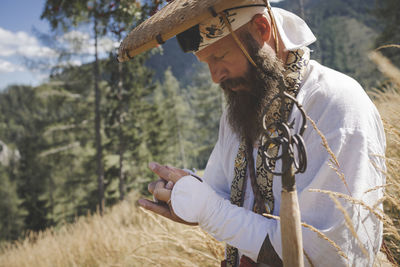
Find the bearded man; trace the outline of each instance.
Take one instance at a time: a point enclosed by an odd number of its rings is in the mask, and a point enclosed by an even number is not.
[[[282,76],[287,86],[287,92],[301,104],[309,117],[315,122],[315,127],[308,121],[303,137],[308,151],[308,166],[306,172],[296,175],[297,188],[302,221],[317,229],[334,243],[329,242],[307,227],[302,229],[305,260],[305,266],[373,266],[382,241],[382,223],[372,214],[363,208],[348,201],[340,201],[338,205],[326,194],[309,190],[316,189],[337,192],[362,201],[367,205],[374,206],[382,196],[382,188],[368,192],[371,188],[383,185],[385,165],[383,157],[385,150],[385,136],[380,117],[375,107],[359,84],[353,79],[309,59],[310,50],[306,47],[316,39],[304,21],[288,11],[259,4],[232,7],[178,35],[178,40],[185,52],[193,51],[199,60],[208,64],[212,80],[220,85],[226,96],[228,107],[221,117],[218,140],[210,157],[202,181],[186,171],[150,162],[149,166],[161,179],[149,185],[149,190],[155,198],[169,205],[142,199],[138,201],[142,207],[181,223],[198,225],[217,239],[227,243],[225,266],[264,266],[281,266],[282,250],[280,225],[276,220],[263,217],[262,212],[279,216],[282,184],[280,177],[272,175],[262,167],[263,153],[278,153],[261,146],[260,137],[263,133],[263,122],[270,123],[282,115],[276,105],[269,105],[270,101],[278,92],[278,85]],[[293,132],[298,132],[302,118],[298,107],[291,105],[289,121]],[[322,133],[331,150],[327,151],[316,128]],[[282,164],[278,159],[275,163],[275,170],[279,170]],[[263,117],[267,105],[268,109],[267,117]]]

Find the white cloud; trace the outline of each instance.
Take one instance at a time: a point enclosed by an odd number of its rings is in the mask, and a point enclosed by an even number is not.
[[[0,59],[0,73],[5,73],[18,72],[25,71],[25,69],[21,66],[16,65],[8,61],[7,61]]]
[[[60,62],[57,51],[41,44],[38,38],[24,31],[13,32],[0,27],[0,90],[13,83],[34,84],[38,84],[48,77],[50,68],[54,66],[79,66],[83,64],[94,60],[94,40],[89,33],[77,30],[71,31],[64,34],[56,39],[57,46],[67,52],[71,52],[71,57],[65,58]],[[98,51],[100,59],[107,56],[108,52],[114,50],[116,43],[107,37],[101,37],[98,41]]]
[[[34,57],[51,58],[56,56],[56,52],[47,47],[41,45],[38,40],[34,37],[29,35],[25,32],[20,31],[18,32],[12,32],[4,29],[0,27],[0,56],[6,57],[9,56],[19,55],[27,57]]]
[[[57,56],[57,52],[48,47],[41,45],[37,38],[21,31],[17,32],[12,32],[0,27],[0,57],[23,56],[29,58],[42,58],[55,59]],[[83,56],[94,55],[94,40],[88,33],[74,30],[63,35],[56,39],[62,47],[78,56]],[[115,50],[116,43],[112,39],[105,37],[101,37],[98,41],[98,52],[100,56],[104,55],[110,51]]]
[[[95,50],[94,47],[94,39],[87,33],[75,30],[66,33],[57,40],[62,43],[69,49],[69,50],[79,54],[86,55],[94,55]],[[115,42],[109,38],[105,37],[98,38],[98,52],[101,56],[101,54],[107,53],[115,48]]]

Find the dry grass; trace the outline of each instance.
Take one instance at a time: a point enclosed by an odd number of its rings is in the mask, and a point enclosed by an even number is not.
[[[385,224],[385,241],[388,248],[390,250],[398,265],[400,265],[400,145],[400,93],[394,89],[385,93],[374,93],[375,103],[377,106],[383,119],[386,133],[387,142],[386,161],[387,169],[386,176],[387,182],[384,199],[384,211],[394,224]]]
[[[145,211],[134,204],[134,200],[119,204],[106,213],[102,219],[99,215],[89,216],[78,220],[75,224],[67,225],[56,231],[51,229],[38,234],[33,234],[21,242],[4,247],[0,255],[0,266],[11,267],[15,266],[22,267],[40,266],[47,267],[76,266],[200,266],[219,266],[220,262],[223,257],[223,245],[210,237],[197,227],[191,227],[174,223],[168,220]],[[130,196],[133,200],[138,196]]]
[[[400,71],[397,67],[393,65],[389,59],[383,56],[380,52],[374,51],[369,53],[369,57],[378,67],[379,70],[394,83],[399,87],[400,87]]]
[[[385,172],[387,181],[385,193],[383,200],[385,213],[391,220],[394,224],[384,224],[385,228],[384,237],[389,255],[400,267],[400,145],[400,70],[389,61],[391,60],[376,51],[387,48],[400,48],[400,45],[394,44],[379,47],[377,50],[370,53],[370,59],[377,65],[384,76],[388,78],[392,85],[389,84],[384,93],[377,91],[369,93],[378,109],[384,122],[385,131],[387,140],[386,161],[387,171]]]

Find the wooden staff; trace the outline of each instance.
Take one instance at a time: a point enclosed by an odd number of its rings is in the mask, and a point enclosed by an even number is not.
[[[282,175],[282,187],[281,198],[280,215],[281,237],[282,247],[283,265],[289,267],[300,266],[304,266],[303,251],[303,245],[301,227],[301,219],[297,194],[295,183],[295,169],[294,171],[292,160],[289,153],[284,153],[282,160],[282,169],[288,169]]]
[[[288,94],[283,90],[284,86],[280,86],[281,110],[281,114],[285,114],[284,120],[280,123],[281,137],[282,165],[282,187],[281,198],[280,215],[281,237],[282,247],[283,265],[289,267],[300,266],[304,266],[302,233],[301,228],[301,218],[295,182],[295,173],[304,173],[307,166],[307,159],[306,148],[302,136],[306,128],[306,114],[301,104],[299,104],[295,98]],[[296,105],[302,116],[302,124],[298,134],[292,134],[287,123],[283,122],[288,120],[288,113],[284,111],[287,106],[288,101]],[[295,148],[297,151],[296,159],[294,154]]]
[[[285,86],[282,78],[279,85],[280,92],[275,99],[280,99],[280,111],[282,115],[281,120],[268,126],[265,123],[263,126],[265,130],[270,129],[274,129],[278,132],[278,136],[273,137],[269,136],[266,141],[266,147],[273,145],[279,146],[282,155],[276,158],[266,157],[266,169],[275,175],[282,176],[282,187],[281,198],[280,215],[281,237],[283,265],[287,267],[291,267],[304,266],[303,247],[301,225],[301,218],[295,182],[295,173],[305,173],[307,165],[307,159],[306,148],[302,136],[306,128],[306,115],[304,110],[294,97],[285,92]],[[290,102],[296,105],[302,116],[303,120],[298,134],[292,134],[288,122],[289,110],[287,110]],[[282,167],[281,172],[276,172],[272,167],[276,164],[271,164],[271,161],[277,160],[279,157],[282,161]],[[294,154],[295,148],[297,151],[296,159]],[[269,111],[266,109],[265,114]]]

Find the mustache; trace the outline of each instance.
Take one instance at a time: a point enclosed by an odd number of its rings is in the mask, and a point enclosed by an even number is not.
[[[232,90],[232,88],[235,88],[240,86],[244,87],[248,87],[249,85],[249,81],[246,77],[242,76],[241,77],[233,78],[229,78],[223,81],[219,84],[222,89],[226,91]]]

